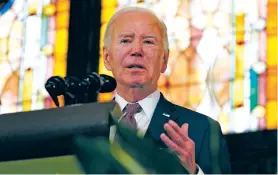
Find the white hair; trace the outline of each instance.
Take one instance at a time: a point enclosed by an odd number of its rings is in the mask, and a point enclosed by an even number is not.
[[[111,39],[111,26],[114,21],[118,15],[119,16],[121,13],[128,12],[146,12],[151,14],[155,16],[159,22],[163,31],[163,41],[164,49],[167,53],[169,48],[169,47],[167,31],[167,28],[164,22],[152,11],[146,8],[135,6],[128,6],[130,7],[125,7],[119,10],[112,16],[107,25],[107,27],[105,31],[104,40],[104,46],[107,47],[109,46]]]

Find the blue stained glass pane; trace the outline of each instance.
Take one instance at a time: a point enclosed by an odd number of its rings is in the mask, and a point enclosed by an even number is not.
[[[8,0],[6,3],[2,4],[0,2],[0,16],[9,10],[12,6],[14,2],[14,0]]]
[[[250,108],[251,112],[258,104],[258,76],[256,72],[252,69],[250,69],[250,89],[251,87],[250,92],[250,102],[251,100]]]

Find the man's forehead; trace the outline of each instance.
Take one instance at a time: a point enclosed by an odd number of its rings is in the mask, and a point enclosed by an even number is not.
[[[132,37],[136,36],[136,33],[134,32],[119,32],[118,34],[117,32],[117,37]],[[157,34],[156,34],[152,32],[153,33],[144,33],[140,34],[140,37],[147,38],[157,38]]]
[[[151,23],[145,22],[147,21],[140,23],[142,22],[131,21],[123,21],[118,23],[114,23],[112,27],[111,28],[114,34],[115,34],[118,36],[124,36],[139,35],[137,34],[144,36],[148,35],[149,36],[156,36],[162,32],[162,28],[160,27],[159,23]]]
[[[118,27],[124,27],[128,25],[128,24],[132,25],[139,22],[144,23],[144,26],[148,27],[159,26],[160,24],[160,20],[153,14],[149,12],[143,11],[129,11],[127,12],[122,12],[122,13],[117,15],[113,21],[111,26]]]

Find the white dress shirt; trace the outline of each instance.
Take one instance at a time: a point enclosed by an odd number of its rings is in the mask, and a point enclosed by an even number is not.
[[[138,103],[139,103],[142,109],[138,114],[137,112],[134,116],[137,124],[138,133],[136,134],[140,137],[143,137],[145,134],[151,121],[154,111],[155,110],[157,105],[160,98],[160,92],[157,90],[145,98],[137,102]],[[117,102],[121,109],[123,112],[123,110],[129,102],[127,101],[116,93],[115,97],[115,101]],[[116,128],[115,126],[111,126],[110,129],[110,134],[109,139],[112,143],[113,142],[116,132]],[[204,174],[200,167],[197,165],[199,169],[198,174],[199,175]]]
[[[157,90],[145,98],[137,102],[138,103],[139,103],[142,109],[140,112],[135,114],[134,117],[136,121],[137,125],[138,133],[139,136],[144,136],[147,130],[149,125],[155,109],[160,98],[160,92]],[[115,101],[117,102],[121,109],[123,112],[123,110],[129,102],[128,102],[123,98],[117,94],[115,96]]]

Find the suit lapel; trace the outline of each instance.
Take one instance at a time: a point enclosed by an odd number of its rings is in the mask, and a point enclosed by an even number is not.
[[[165,132],[164,128],[164,124],[171,120],[175,121],[178,116],[176,114],[176,109],[174,105],[165,99],[161,92],[161,95],[159,101],[155,110],[151,121],[146,134],[146,137],[150,137],[157,143],[162,146],[165,146],[163,142],[161,141],[160,136],[161,133]]]

